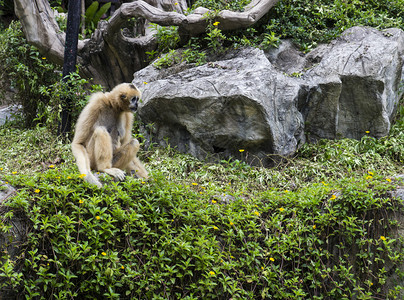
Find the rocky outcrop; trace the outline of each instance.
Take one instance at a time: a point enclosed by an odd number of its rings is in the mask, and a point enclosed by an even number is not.
[[[277,71],[260,50],[251,48],[233,52],[220,61],[192,68],[167,76],[162,75],[151,68],[147,68],[137,73],[135,83],[143,87],[144,97],[138,113],[144,123],[153,123],[154,127],[149,137],[161,143],[168,139],[169,143],[177,146],[180,151],[189,152],[199,158],[204,158],[209,154],[221,153],[226,155],[239,156],[243,154],[238,150],[243,149],[248,155],[247,160],[265,162],[268,153],[283,155],[289,155],[295,151],[299,143],[304,140],[302,115],[297,109],[299,87],[293,79]],[[150,72],[154,73],[155,78],[150,76]]]
[[[306,131],[311,133],[310,139],[345,137],[359,139],[367,133],[377,138],[387,135],[400,98],[402,94],[404,49],[404,32],[398,29],[389,29],[382,32],[371,28],[356,27],[348,30],[337,40],[329,45],[319,47],[307,56],[306,63],[310,68],[305,74],[306,81],[301,91],[304,97],[300,98],[299,109],[302,113],[306,122]]]
[[[143,90],[143,101],[138,112],[143,123],[153,125],[153,130],[143,130],[147,138],[161,144],[168,143],[199,158],[217,154],[227,156],[241,157],[250,163],[267,165],[276,157],[292,155],[305,140],[315,141],[319,139],[345,137],[358,139],[367,133],[377,138],[388,134],[399,100],[403,93],[404,32],[398,29],[390,29],[382,32],[371,28],[355,27],[348,30],[339,38],[328,45],[322,45],[307,55],[296,50],[291,43],[286,41],[278,48],[268,53],[252,48],[236,50],[219,59],[200,66],[184,64],[160,71],[151,66],[135,73],[133,82]]]

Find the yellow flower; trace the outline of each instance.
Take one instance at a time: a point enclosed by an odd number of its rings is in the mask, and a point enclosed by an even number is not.
[[[392,180],[390,178],[386,178],[386,181],[391,182]]]
[[[333,194],[330,199],[331,200],[335,200],[336,199],[336,195]]]
[[[322,184],[325,186],[329,185],[323,181],[322,180]]]
[[[17,174],[17,171],[13,171],[12,174]]]
[[[98,216],[94,217],[98,220],[100,220],[100,216]]]
[[[193,181],[192,185],[197,186],[199,184],[194,182]]]
[[[316,229],[316,225],[313,225],[313,229]]]
[[[121,269],[124,269],[124,266],[121,266]]]
[[[217,26],[221,23],[217,21],[218,22],[213,23],[213,26]]]
[[[372,176],[374,175],[374,173],[370,171],[368,171],[368,174]]]
[[[386,237],[382,236],[380,236],[380,239],[384,241],[386,240]]]
[[[0,171],[3,171],[3,168],[0,168]]]
[[[67,179],[72,179],[72,177],[71,176],[67,176]]]
[[[257,211],[255,211],[254,214],[258,216],[261,214]]]
[[[231,227],[232,226],[235,224],[232,222],[229,223]]]
[[[370,179],[374,178],[373,177],[369,175],[369,176],[366,177],[367,180]]]
[[[39,189],[35,189],[34,193],[35,192],[36,193],[40,193],[40,190]]]
[[[149,83],[145,82],[143,83],[146,85]]]
[[[80,204],[83,204],[84,202],[81,198],[79,201]]]
[[[283,212],[284,210],[284,208],[282,207],[278,209],[280,210],[278,211]]]
[[[284,193],[289,193],[289,190],[285,190]]]
[[[369,131],[365,131],[366,134],[369,134],[371,132]]]
[[[210,201],[214,204],[218,202],[215,200]]]
[[[273,262],[275,261],[275,259],[271,257],[268,259]]]
[[[78,177],[83,178],[87,175],[86,174],[82,174]]]
[[[55,165],[49,165],[49,168],[55,168]]]
[[[143,181],[140,183],[144,184],[147,182]]]
[[[100,253],[104,256],[108,255],[105,253],[107,252],[105,252]]]
[[[244,149],[239,149],[240,154],[241,153],[245,151]],[[216,23],[218,23],[217,21]]]
[[[210,270],[209,275],[214,276],[215,274],[215,272],[211,271]]]
[[[174,2],[174,5],[178,5],[177,1],[175,4]]]
[[[214,226],[213,227],[214,230],[218,230],[218,227]]]
[[[46,60],[46,57],[42,57],[43,60]]]

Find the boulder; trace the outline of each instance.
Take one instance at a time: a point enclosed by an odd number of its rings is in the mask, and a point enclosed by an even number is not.
[[[254,48],[247,48],[227,54],[222,60],[187,69],[177,67],[178,72],[158,72],[151,66],[136,73],[134,83],[143,90],[143,100],[137,111],[143,123],[153,123],[153,130],[145,133],[147,137],[161,144],[168,142],[176,147],[181,151],[189,153],[204,160],[209,154],[221,154],[225,156],[242,157],[252,164],[269,165],[272,160],[271,154],[282,156],[292,155],[304,140],[302,115],[297,108],[300,85],[296,80],[285,75],[274,68],[262,51]]]
[[[359,139],[366,134],[379,138],[388,134],[400,99],[403,94],[404,72],[404,32],[399,29],[390,29],[383,31],[365,27],[353,27],[330,44],[321,46],[306,55],[297,50],[290,41],[284,41],[279,48],[266,53],[259,49],[251,48],[232,50],[224,56],[201,66],[184,63],[164,70],[157,70],[151,65],[135,73],[133,82],[143,90],[143,102],[139,105],[138,115],[145,125],[142,130],[148,140],[164,145],[168,143],[183,152],[187,152],[203,160],[209,155],[241,158],[252,164],[269,165],[275,157],[291,156],[307,139],[312,142],[324,138],[332,139],[345,137]]]
[[[306,56],[306,67],[310,68],[305,74],[306,83],[303,87],[301,102],[299,106],[306,123],[305,131],[310,134],[310,140],[325,138],[333,139],[342,137],[359,139],[366,134],[379,138],[388,134],[400,99],[402,96],[404,48],[404,32],[399,29],[390,29],[383,31],[379,31],[373,28],[355,27],[344,32],[342,36],[329,45],[321,46]]]

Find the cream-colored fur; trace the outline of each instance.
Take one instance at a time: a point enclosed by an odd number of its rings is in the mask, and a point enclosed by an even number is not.
[[[119,180],[125,179],[125,171],[129,173],[134,173],[139,177],[144,178],[148,178],[148,173],[140,161],[137,156],[139,149],[139,142],[132,137],[133,115],[132,110],[137,109],[137,102],[142,94],[133,84],[123,83],[118,85],[110,92],[103,93],[99,92],[92,95],[88,103],[81,113],[76,124],[75,135],[71,146],[73,154],[80,172],[86,181],[99,187],[102,186],[101,182],[92,174],[91,170],[104,172]]]

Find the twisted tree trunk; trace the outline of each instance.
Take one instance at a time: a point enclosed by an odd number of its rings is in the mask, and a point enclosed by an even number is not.
[[[98,27],[90,39],[78,41],[78,62],[81,74],[89,78],[93,78],[94,82],[110,88],[121,82],[131,82],[134,72],[144,67],[148,64],[146,52],[156,49],[156,40],[152,31],[146,26],[151,22],[163,26],[178,26],[183,41],[206,31],[208,9],[199,7],[192,14],[184,15],[187,8],[187,0],[139,0],[122,4],[109,20],[99,22]],[[38,48],[40,52],[52,61],[62,65],[65,40],[65,33],[61,32],[55,18],[55,13],[51,8],[47,0],[14,0],[15,6],[15,12],[22,24],[27,40]],[[212,14],[214,23],[218,20],[220,29],[224,31],[249,27],[255,23],[271,9],[280,0],[252,0],[243,12],[235,12],[224,10],[216,14]],[[122,28],[124,24],[128,19],[133,17],[138,18],[140,27],[135,36]]]

